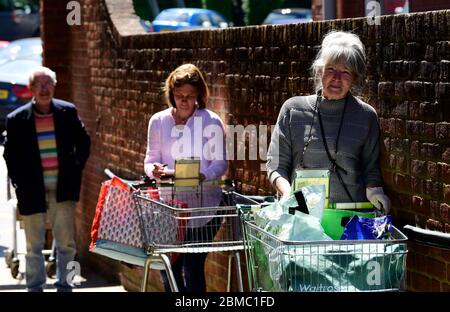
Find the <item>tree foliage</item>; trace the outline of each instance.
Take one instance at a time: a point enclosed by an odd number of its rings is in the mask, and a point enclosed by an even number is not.
[[[273,0],[269,1],[261,0],[243,0],[243,7],[245,14],[245,21],[247,25],[257,25],[262,23],[265,18],[273,9],[280,8],[285,0]]]
[[[228,21],[232,21],[233,19],[233,7],[232,0],[223,0],[219,1],[215,0],[202,0],[202,7],[205,8],[209,9],[214,10],[222,14]]]

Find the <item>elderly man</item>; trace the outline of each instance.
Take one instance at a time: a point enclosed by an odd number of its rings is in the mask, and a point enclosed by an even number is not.
[[[57,279],[55,286],[58,291],[72,291],[72,283],[68,279],[68,263],[74,259],[76,248],[74,237],[74,210],[79,197],[82,171],[89,155],[90,139],[74,105],[68,102],[53,98],[56,82],[56,74],[48,68],[42,67],[33,71],[29,78],[29,87],[34,97],[31,102],[15,110],[7,116],[6,127],[7,132],[4,155],[8,169],[9,176],[16,191],[19,212],[23,216],[26,239],[26,283],[28,291],[43,291],[46,281],[45,261],[42,252],[45,242],[45,225],[48,220],[52,228],[52,232],[55,239],[57,256]]]

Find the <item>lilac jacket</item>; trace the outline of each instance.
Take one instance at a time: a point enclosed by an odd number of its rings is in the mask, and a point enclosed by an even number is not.
[[[172,108],[168,108],[153,115],[149,121],[147,149],[144,164],[145,173],[152,179],[153,163],[158,162],[158,163],[167,164],[167,169],[175,169],[175,158],[195,156],[201,158],[200,171],[206,176],[206,181],[211,180],[218,179],[226,172],[228,165],[226,158],[225,137],[225,132],[223,124],[219,116],[210,110],[204,109],[196,109],[193,114],[188,120],[185,126],[176,126],[174,119],[171,113]]]
[[[146,175],[153,179],[153,163],[157,162],[163,164],[167,164],[166,170],[174,170],[176,158],[195,156],[201,158],[200,167],[200,172],[203,173],[207,181],[218,179],[227,172],[228,164],[226,157],[225,132],[223,124],[219,116],[210,110],[204,109],[196,109],[193,114],[187,121],[185,126],[176,126],[175,121],[171,113],[172,108],[168,108],[153,115],[149,121],[148,130],[148,138],[146,154],[144,162],[144,168]],[[221,188],[217,186],[212,186],[208,187],[204,187],[204,194],[203,207],[217,207],[221,201]],[[188,203],[190,208],[197,208],[197,203]]]

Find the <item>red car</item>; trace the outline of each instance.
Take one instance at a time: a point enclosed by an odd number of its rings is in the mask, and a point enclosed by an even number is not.
[[[8,44],[9,46],[9,41],[6,41],[0,40],[0,49],[6,47]]]

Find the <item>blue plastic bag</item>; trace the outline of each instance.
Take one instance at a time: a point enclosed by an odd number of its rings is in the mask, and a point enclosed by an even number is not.
[[[345,227],[344,232],[340,239],[343,240],[386,240],[391,239],[392,231],[392,218],[389,214],[388,216],[384,216],[375,218],[368,218],[357,216],[353,216],[350,220]]]

